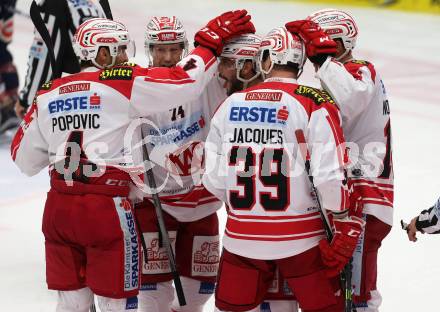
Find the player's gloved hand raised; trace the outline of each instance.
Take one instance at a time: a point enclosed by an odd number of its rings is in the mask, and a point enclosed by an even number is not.
[[[365,224],[365,221],[359,218],[352,216],[341,220],[337,219],[333,219],[334,229],[334,236],[332,242],[329,244],[327,240],[324,239],[320,241],[319,246],[321,253],[321,257],[324,264],[327,268],[327,275],[330,277],[338,275],[351,258],[358,241],[358,239],[362,232]]]
[[[329,55],[334,56],[337,51],[337,45],[335,41],[330,38],[318,24],[312,21],[308,20],[297,20],[285,24],[285,26],[289,32],[299,35],[304,42],[306,47],[306,52],[308,57],[312,63],[320,65],[324,62]]]
[[[231,38],[231,37],[246,33],[255,33],[255,28],[251,21],[251,16],[247,14],[247,10],[238,10],[236,11],[231,11],[224,13],[210,21],[207,25],[196,33],[195,38],[195,46],[200,45],[210,49],[218,56],[221,54],[223,48],[224,42]]]

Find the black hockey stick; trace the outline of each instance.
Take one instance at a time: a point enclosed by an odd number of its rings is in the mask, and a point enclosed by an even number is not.
[[[144,180],[147,180],[151,190],[154,205],[159,227],[159,231],[162,238],[162,243],[166,250],[168,255],[170,267],[180,307],[186,305],[186,301],[181,282],[179,273],[178,273],[175,259],[174,254],[169,237],[168,232],[166,228],[162,212],[163,210],[160,199],[157,192],[157,187],[153,171],[151,166],[146,170],[144,176]],[[142,148],[143,152],[144,160],[151,164],[151,162],[146,144],[147,144],[144,140],[145,136],[141,125],[142,143]]]
[[[99,2],[101,6],[102,7],[105,14],[108,19],[113,20],[113,16],[111,10],[108,0],[100,0]]]
[[[33,0],[30,9],[30,17],[36,29],[45,43],[48,50],[49,58],[51,64],[52,70],[52,79],[55,79],[61,77],[61,73],[58,68],[56,62],[54,51],[54,47],[52,42],[51,37],[45,24],[41,17],[41,13],[40,9],[35,0]]]
[[[328,217],[321,204],[316,187],[314,184],[313,177],[310,171],[311,167],[310,162],[310,154],[305,138],[303,130],[299,129],[295,131],[296,138],[299,144],[300,152],[302,156],[305,163],[305,168],[310,182],[313,195],[315,198],[325,230],[327,241],[331,242],[333,238],[333,234]],[[340,275],[340,278],[343,289],[344,295],[344,312],[350,312],[355,311],[352,299],[352,287],[351,283],[352,275],[351,268],[352,270],[351,260],[344,268]]]

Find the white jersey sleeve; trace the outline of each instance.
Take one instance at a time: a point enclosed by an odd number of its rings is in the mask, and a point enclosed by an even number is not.
[[[331,107],[334,103],[331,104],[327,103],[316,110],[312,111],[306,133],[306,140],[309,146],[311,159],[311,172],[316,187],[320,196],[322,207],[328,210],[338,212],[345,209],[345,205],[347,200],[345,191],[341,187],[341,183],[344,179],[344,165],[346,160],[345,151],[345,143],[340,122],[339,112],[335,107]]]
[[[215,57],[211,51],[202,47],[198,47],[189,55],[183,59],[174,68],[155,68],[141,69],[134,81],[131,102],[131,106],[130,117],[142,117],[162,112],[177,106],[182,105],[199,97],[207,85],[211,80],[217,68],[217,62]]]
[[[317,71],[317,76],[321,81],[322,87],[330,93],[339,105],[342,115],[344,120],[352,120],[364,111],[370,102],[376,90],[375,89],[374,74],[368,66],[362,66],[356,69],[356,72],[354,76],[348,72],[346,67],[342,64],[329,57]]]
[[[29,176],[32,176],[36,174],[44,168],[49,165],[48,147],[49,147],[42,134],[38,122],[38,110],[35,101],[34,102],[24,118],[11,145],[11,153],[13,160],[23,173]],[[17,143],[21,141],[21,145]],[[28,156],[32,154],[32,158]]]
[[[205,145],[205,173],[202,179],[203,184],[209,191],[223,202],[227,202],[226,185],[221,177],[225,176],[220,172],[224,169],[222,165],[226,163],[226,159],[225,150],[222,148],[223,140],[222,136],[225,131],[222,126],[224,123],[224,112],[221,112],[229,105],[225,103],[219,107],[218,111],[216,112],[211,120],[211,125]]]
[[[393,200],[394,196],[393,181],[392,143],[390,113],[390,106],[384,84],[372,63],[360,60],[351,60],[342,64],[329,57],[316,73],[321,81],[322,87],[332,95],[340,108],[342,116],[342,125],[347,144],[350,149],[350,163],[348,170],[349,183],[352,187],[353,193],[362,194],[363,212],[367,214],[373,215],[389,225],[393,224]]]

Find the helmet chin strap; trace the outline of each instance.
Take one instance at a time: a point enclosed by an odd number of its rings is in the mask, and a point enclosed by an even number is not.
[[[116,57],[117,56],[111,56],[112,60],[112,62],[110,64],[106,65],[100,65],[100,64],[96,62],[96,59],[92,59],[91,61],[94,66],[100,69],[105,69],[113,67],[115,65]]]
[[[244,63],[243,63],[240,65],[236,64],[236,69],[237,67],[236,74],[236,78],[243,83],[243,89],[245,89],[247,88],[249,83],[257,78],[260,74],[257,70],[256,73],[256,74],[250,78],[248,79],[244,79],[246,78],[241,77],[241,70],[243,69],[244,65]]]
[[[338,61],[340,61],[345,57],[351,52],[351,49],[345,49],[344,53],[339,56],[340,57],[336,57],[334,58]]]
[[[272,71],[274,66],[274,63],[271,59],[271,64],[269,69],[267,71],[262,68],[262,66],[260,66],[261,75],[264,81],[266,79],[267,75],[269,75],[271,71]]]

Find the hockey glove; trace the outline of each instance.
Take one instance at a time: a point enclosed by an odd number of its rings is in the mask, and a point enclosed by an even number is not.
[[[336,42],[331,39],[318,24],[312,21],[308,20],[298,20],[287,23],[285,26],[289,32],[299,35],[305,44],[306,50],[307,55],[311,62],[315,64],[322,65],[328,56],[334,56],[337,51],[337,46]]]
[[[327,240],[324,239],[320,241],[319,246],[321,253],[321,257],[324,264],[327,268],[327,276],[332,277],[338,275],[351,258],[358,241],[358,239],[362,232],[366,221],[356,217],[349,217],[342,219],[333,219],[334,229],[334,236],[332,242],[329,244]]]
[[[211,49],[218,57],[221,53],[223,48],[224,42],[231,38],[231,37],[246,33],[255,33],[255,28],[251,21],[251,16],[247,14],[247,10],[238,10],[236,11],[231,11],[224,13],[210,21],[205,27],[197,32],[195,36],[195,46],[199,45]]]

